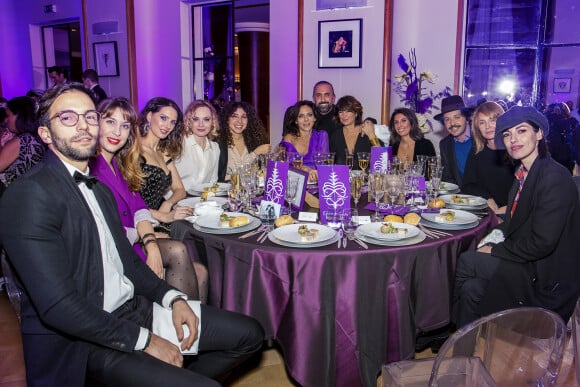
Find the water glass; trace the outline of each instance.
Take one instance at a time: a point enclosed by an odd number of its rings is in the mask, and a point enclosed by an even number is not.
[[[351,170],[353,169],[354,161],[354,154],[348,151],[348,149],[347,148],[345,155],[345,163],[348,167],[350,171]]]
[[[269,204],[266,204],[262,206],[261,205],[259,214],[262,224],[266,227],[268,231],[272,229],[276,216],[275,210],[273,206]]]
[[[336,230],[340,229],[341,227],[341,213],[340,209],[333,208],[325,211],[324,214],[326,221],[326,225]]]
[[[381,221],[382,217],[380,216],[379,211],[380,201],[384,195],[385,191],[385,182],[384,175],[380,173],[371,173],[369,176],[369,189],[375,200],[375,210],[374,221]]]
[[[288,178],[286,185],[286,188],[285,197],[288,203],[288,213],[291,217],[292,215],[292,204],[294,201],[297,193],[298,183],[298,179],[294,177],[292,178]]]
[[[238,212],[241,208],[241,205],[240,190],[233,189],[229,189],[228,192],[228,204],[230,211],[234,212]]]

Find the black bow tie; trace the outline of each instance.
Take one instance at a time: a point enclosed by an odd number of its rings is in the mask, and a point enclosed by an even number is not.
[[[90,189],[92,189],[92,186],[97,182],[97,178],[94,176],[90,176],[84,175],[80,173],[76,170],[73,175],[73,177],[76,183],[79,184],[82,182],[84,182],[86,186]]]

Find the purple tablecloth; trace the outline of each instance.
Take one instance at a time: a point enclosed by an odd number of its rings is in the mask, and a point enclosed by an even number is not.
[[[267,240],[264,244],[256,244],[256,237],[240,240],[237,235],[213,235],[196,231],[187,221],[177,222],[173,225],[172,234],[180,239],[195,240],[201,259],[207,263],[210,275],[209,304],[253,316],[261,322],[268,338],[274,338],[283,349],[285,362],[292,377],[303,386],[376,386],[376,378],[382,363],[412,358],[416,334],[446,325],[449,321],[451,297],[456,257],[463,251],[475,248],[475,244],[485,233],[492,221],[489,216],[481,220],[479,227],[470,230],[452,231],[453,237],[433,240],[428,238],[418,245],[402,247],[384,247],[371,245],[367,251],[350,241],[346,249],[337,249],[335,245],[309,249],[294,249],[281,247]]]

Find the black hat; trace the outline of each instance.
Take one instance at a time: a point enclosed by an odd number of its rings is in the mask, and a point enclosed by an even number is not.
[[[455,95],[444,98],[441,103],[441,112],[433,117],[437,120],[442,121],[444,114],[452,111],[459,110],[466,116],[472,113],[472,109],[466,107],[464,102],[461,96]]]
[[[494,140],[495,144],[498,149],[505,149],[502,133],[507,130],[521,123],[528,122],[532,123],[542,130],[544,138],[548,137],[549,129],[549,123],[546,117],[536,109],[532,107],[523,107],[515,105],[497,119],[495,136]]]

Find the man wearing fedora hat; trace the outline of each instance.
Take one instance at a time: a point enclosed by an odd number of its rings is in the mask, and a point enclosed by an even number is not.
[[[442,180],[448,182],[461,186],[466,162],[469,154],[473,152],[473,147],[468,120],[471,113],[471,109],[467,108],[462,98],[456,94],[442,99],[441,112],[433,117],[441,122],[450,134],[440,141],[440,152],[443,169]]]
[[[538,111],[531,107],[514,106],[497,119],[495,141],[497,149],[506,149],[508,154],[518,165],[515,174],[516,178],[509,194],[505,221],[490,233],[479,245],[478,251],[466,251],[458,257],[453,302],[453,319],[458,328],[482,316],[507,309],[522,306],[539,306],[555,311],[566,321],[571,315],[580,293],[580,261],[578,257],[578,237],[580,233],[580,206],[577,188],[569,172],[549,156],[546,140],[549,130],[548,120]]]

